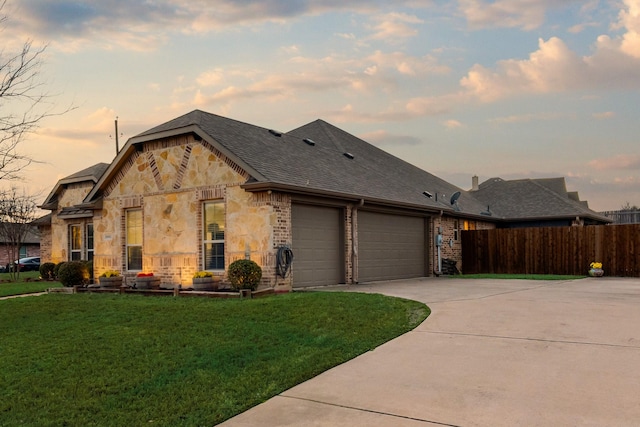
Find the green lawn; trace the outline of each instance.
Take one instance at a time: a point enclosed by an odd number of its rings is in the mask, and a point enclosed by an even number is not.
[[[210,426],[229,418],[285,390],[414,328],[428,316],[429,308],[418,302],[370,294],[303,292],[250,300],[224,300],[204,298],[145,297],[134,295],[85,294],[65,295],[56,294],[0,301],[0,425],[51,426],[142,426]]]
[[[9,273],[0,273],[0,297],[28,293],[41,292],[51,287],[60,287],[60,282],[33,281],[39,278],[40,274],[36,271],[30,271],[28,272],[21,272],[17,280],[12,282],[6,282],[9,280],[13,280]],[[31,281],[27,281],[29,278]]]
[[[581,279],[587,276],[565,275],[556,275],[534,274],[461,274],[463,275],[448,276],[453,278],[470,279],[512,279],[535,280],[570,280]]]

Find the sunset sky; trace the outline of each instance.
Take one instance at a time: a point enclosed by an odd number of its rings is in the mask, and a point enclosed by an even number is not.
[[[22,144],[22,151],[43,162],[28,167],[23,184],[43,200],[57,180],[99,162],[110,162],[115,155],[114,120],[118,116],[122,144],[130,137],[196,108],[264,127],[286,131],[321,118],[467,190],[474,174],[482,181],[497,176],[508,179],[566,176],[569,191],[578,191],[594,210],[615,210],[627,203],[640,206],[640,0],[460,0],[456,1],[416,0],[383,1],[343,0],[145,0],[8,0],[2,12],[6,17],[0,36],[4,56],[31,39],[35,49],[46,45],[40,77],[57,110],[74,107],[69,113],[48,119]]]

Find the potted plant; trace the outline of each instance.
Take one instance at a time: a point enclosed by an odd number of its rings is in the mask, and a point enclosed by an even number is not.
[[[136,276],[134,283],[134,289],[159,289],[160,285],[160,279],[154,276],[152,272],[148,273],[140,272]]]
[[[118,271],[112,270],[108,270],[104,272],[99,276],[99,283],[101,288],[118,288],[122,286],[123,282],[123,278]]]
[[[590,268],[588,272],[589,276],[594,277],[601,277],[604,275],[604,271],[601,266],[603,266],[601,262],[593,262],[590,264]]]
[[[228,271],[228,275],[231,286],[234,290],[239,290],[242,296],[249,296],[251,292],[256,290],[262,277],[262,272],[261,268],[258,264],[251,260],[241,259],[243,260],[236,260],[229,265]]]
[[[193,290],[200,291],[204,291],[213,290],[217,289],[217,282],[214,277],[213,273],[208,271],[199,271],[194,274],[192,280]]]

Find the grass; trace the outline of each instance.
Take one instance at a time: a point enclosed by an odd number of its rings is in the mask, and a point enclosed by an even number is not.
[[[298,384],[414,328],[428,316],[429,308],[418,302],[370,294],[305,292],[251,300],[229,300],[94,294],[61,295],[57,294],[0,301],[0,408],[0,425],[50,426],[75,425],[121,426],[125,425],[186,426],[212,425],[221,422]]]
[[[26,279],[34,280],[39,278],[40,274],[36,271],[30,271],[28,272],[21,272],[17,281],[11,282],[6,282],[6,280],[12,280],[10,273],[0,273],[0,297],[15,295],[32,293],[46,291],[47,288],[60,286],[60,282],[34,281],[27,281]]]
[[[449,276],[453,278],[470,279],[511,279],[534,280],[572,280],[581,279],[587,276],[571,275],[557,275],[535,274],[461,274],[463,275]]]

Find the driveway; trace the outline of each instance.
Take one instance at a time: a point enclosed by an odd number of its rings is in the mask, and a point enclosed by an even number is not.
[[[253,426],[387,426],[410,427],[439,426],[640,426],[640,279],[591,278],[572,281],[467,280],[442,278],[423,279],[327,288],[335,290],[379,293],[422,301],[432,309],[430,317],[413,331],[301,384],[222,424],[226,427]]]

